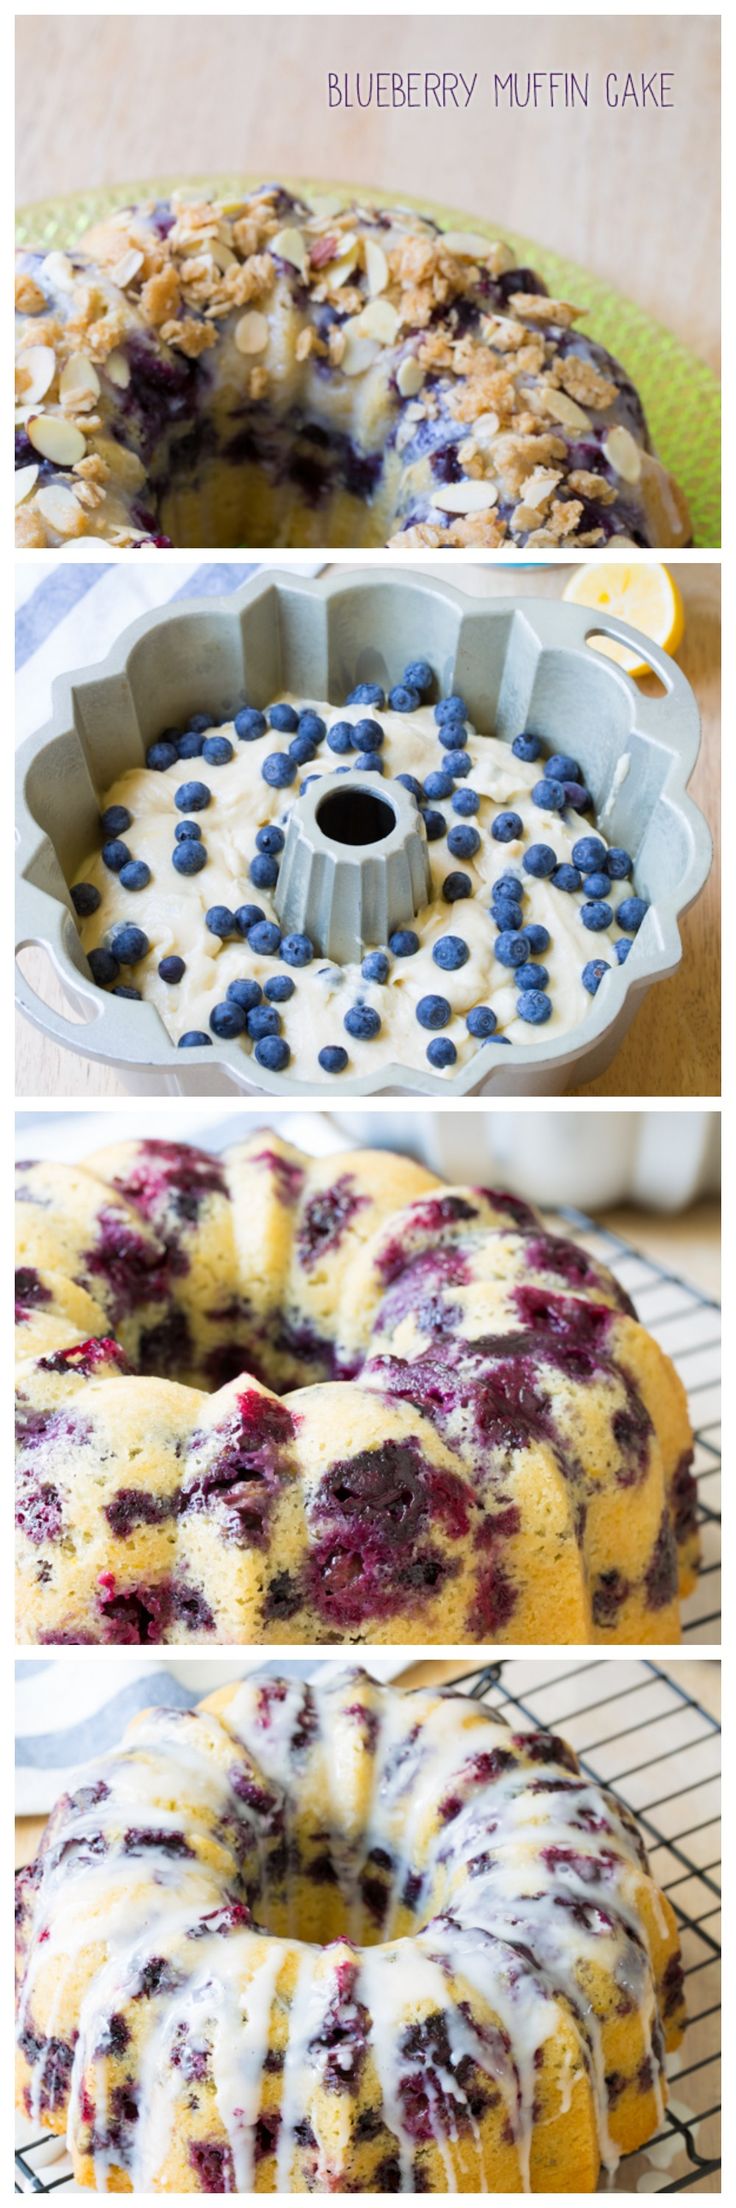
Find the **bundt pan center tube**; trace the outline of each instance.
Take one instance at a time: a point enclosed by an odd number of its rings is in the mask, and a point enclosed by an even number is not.
[[[675,1911],[650,1874],[644,1841],[630,1810],[583,1771],[567,1742],[544,1731],[513,1732],[494,1712],[465,1696],[381,1689],[359,1670],[327,1665],[314,1686],[292,1679],[249,1679],[217,1690],[195,1708],[144,1710],[111,1754],[82,1770],[78,1787],[55,1804],[36,1861],[18,1875],[17,2102],[38,2128],[67,2135],[76,2183],[103,2191],[146,2193],[589,2193],[660,2129],[667,2095],[666,2056],[680,2045],[686,2021],[682,1961]]]
[[[142,616],[126,630],[101,666],[58,678],[52,720],[17,753],[18,948],[43,944],[83,1022],[76,1023],[44,1005],[16,963],[19,1005],[56,1042],[114,1066],[140,1092],[313,1094],[316,1085],[353,1094],[550,1094],[606,1068],[652,980],[672,972],[682,954],[677,921],[703,885],[711,858],[709,831],[685,791],[698,751],[699,723],[693,692],[674,662],[615,618],[578,606],[523,599],[488,605],[435,578],[372,569],[307,581],[263,573],[230,597]],[[140,973],[119,972],[122,995],[93,984],[82,943],[102,940],[75,912],[70,891],[100,845],[100,809],[112,787],[141,771],[153,745],[168,772],[147,775],[157,817],[170,819],[169,836],[152,869],[123,866],[129,847],[118,841],[101,870],[102,891],[116,919],[150,921]],[[593,896],[579,874],[559,866],[553,890],[525,870],[528,837],[539,836],[546,866],[553,835],[565,859],[589,824],[633,871],[633,885],[610,884],[636,917],[625,963],[611,958],[608,937],[586,932],[579,905],[563,889]],[[545,1026],[514,1018],[513,976],[494,952],[494,927],[520,925],[504,898],[523,896],[529,917],[551,921],[533,932],[549,949],[552,995],[541,1000]],[[353,726],[325,729],[356,690],[390,697],[406,668],[426,663],[438,707],[360,718],[358,741],[385,748],[333,769],[332,760],[352,744]],[[254,1038],[253,1020],[214,1021],[205,1045],[177,1049],[176,1033],[206,1027],[214,1002],[240,974],[253,975],[271,1007],[272,1032],[288,1038],[285,1057]],[[288,734],[257,739],[267,758],[238,736],[283,696],[323,702],[317,743],[304,739],[301,794]],[[537,811],[546,753],[571,753],[585,775],[587,816]],[[664,686],[662,697],[646,698],[623,671],[588,644],[600,632],[643,652]],[[204,701],[212,728],[215,764],[175,746],[158,746],[162,732],[183,725]],[[420,972],[431,1007],[452,1023],[444,1059],[411,1017]],[[274,920],[283,912],[293,966],[284,971],[281,927],[238,935],[271,897],[250,885],[277,881]],[[384,931],[418,959],[385,957],[364,976],[356,954]],[[156,978],[156,961],[184,947],[189,974],[178,994]],[[436,724],[444,703],[461,692],[471,737]],[[400,775],[408,757],[431,786],[456,791],[441,813],[414,774]],[[604,953],[601,985],[588,995],[579,978],[595,952]],[[200,1017],[182,1019],[193,970],[201,974]],[[500,991],[504,1014],[469,1018],[473,1006]],[[216,876],[208,848],[220,817],[235,830],[220,841]],[[176,912],[198,921],[188,949],[177,941]],[[511,747],[530,726],[536,769]],[[362,793],[348,832],[340,790]],[[462,967],[452,972],[435,938],[445,932]],[[371,1008],[367,1037],[351,1018],[354,1001]],[[327,1078],[318,1054],[322,1044],[341,1045]],[[234,947],[209,932],[211,905]],[[299,963],[327,945],[328,969]],[[502,811],[506,787],[528,817]],[[437,735],[467,745],[466,763]],[[529,965],[527,987],[544,977],[544,967]],[[294,792],[269,787],[283,770]],[[208,807],[187,822],[177,808]],[[478,855],[456,868],[453,851]],[[238,792],[250,772],[248,807]],[[300,715],[282,706],[289,729]],[[492,918],[482,898],[490,883]]]

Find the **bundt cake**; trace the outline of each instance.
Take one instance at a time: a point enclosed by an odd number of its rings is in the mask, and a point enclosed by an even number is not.
[[[23,1164],[18,1183],[18,1470],[19,1636],[28,1642],[298,1642],[671,1642],[679,1636],[679,1597],[694,1585],[699,1546],[685,1393],[668,1358],[640,1324],[618,1282],[576,1245],[549,1232],[531,1208],[505,1193],[446,1188],[411,1160],[362,1151],[315,1161],[262,1130],[220,1157],[159,1141],[120,1143],[82,1165]]]
[[[567,1743],[545,1732],[517,1733],[467,1697],[381,1690],[359,1671],[325,1665],[318,1686],[264,1677],[218,1690],[191,1712],[158,1708],[133,1721],[121,1743],[52,1812],[37,1860],[19,1877],[18,2099],[34,2124],[67,2134],[77,2182],[108,2191],[586,2192],[658,2128],[665,2102],[664,2052],[678,2045],[684,2025],[683,1976],[675,1914],[649,1874],[644,1844],[631,1813],[583,1772]]]
[[[204,711],[185,730],[169,728],[147,750],[146,763],[127,767],[102,796],[96,849],[81,850],[70,894],[94,982],[120,996],[150,1000],[179,1048],[230,1044],[258,1067],[310,1081],[362,1076],[397,1064],[447,1074],[471,1060],[489,1040],[522,1045],[568,1034],[586,1020],[594,996],[628,956],[650,905],[633,887],[634,859],[585,821],[594,804],[575,758],[546,754],[540,737],[524,730],[511,743],[472,730],[459,693],[429,707],[434,678],[428,662],[413,662],[387,697],[380,686],[360,684],[343,707],[283,698],[265,711],[248,706],[218,730]],[[375,899],[380,936],[353,937],[342,957],[321,955],[326,941],[280,921],[280,869],[298,888],[297,917],[316,928],[326,876],[350,846],[373,845],[366,864],[381,875],[381,839],[403,832],[399,800],[418,849],[398,853],[404,903],[396,925],[386,913],[390,889]],[[313,852],[314,892],[304,889],[303,793],[319,784]],[[353,876],[345,889],[351,915],[360,892]]]
[[[543,282],[503,245],[466,231],[445,232],[412,210],[299,199],[281,186],[268,186],[231,203],[189,203],[185,197],[120,210],[66,251],[21,250],[16,285],[19,330],[16,429],[18,539],[23,546],[56,546],[87,535],[117,546],[156,545],[442,546],[683,545],[691,534],[683,496],[651,451],[641,400],[622,367],[576,327],[581,309],[549,298]]]

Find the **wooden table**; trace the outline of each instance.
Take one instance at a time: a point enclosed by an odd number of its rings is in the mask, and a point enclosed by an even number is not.
[[[717,368],[719,342],[719,18],[689,16],[405,16],[233,15],[27,15],[18,18],[17,189],[18,202],[150,177],[232,171],[321,177],[434,199],[518,232],[572,260],[628,296]],[[328,108],[327,73],[426,70],[479,74],[468,111]],[[589,107],[497,108],[492,79],[553,71],[591,72]],[[603,91],[607,72],[651,73],[674,71],[671,109],[606,108]]]
[[[713,868],[703,892],[683,922],[684,958],[674,977],[653,987],[610,1068],[596,1080],[573,1088],[570,1095],[611,1097],[720,1096],[720,567],[716,564],[689,561],[675,564],[685,603],[687,629],[677,659],[694,687],[702,715],[702,747],[690,789],[709,822],[716,846]],[[129,1094],[116,1072],[51,1043],[20,1017],[17,1021],[17,1096],[115,1098]],[[491,597],[525,594],[557,597],[563,589],[566,570],[560,563],[533,571],[462,563],[456,578],[460,587],[476,595]],[[34,987],[57,1009],[69,1014],[69,1006],[42,953],[25,953],[23,965]],[[427,567],[445,579],[446,568],[433,562]]]

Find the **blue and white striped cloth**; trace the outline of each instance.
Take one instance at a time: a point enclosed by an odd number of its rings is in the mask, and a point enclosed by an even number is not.
[[[104,657],[124,628],[142,613],[183,599],[216,596],[235,590],[265,563],[257,562],[171,562],[167,559],[117,562],[85,557],[45,562],[16,562],[16,743],[42,725],[51,711],[51,684],[57,674],[93,663]],[[285,558],[273,562],[280,569],[293,569],[310,578],[319,573],[325,562]]]
[[[140,1656],[116,1656],[106,1651],[103,1657],[18,1659],[16,1663],[16,1815],[40,1815],[50,1810],[58,1796],[76,1782],[81,1767],[113,1748],[136,1713],[147,1706],[189,1708],[199,1699],[251,1671],[278,1676],[313,1678],[324,1660],[310,1657],[238,1658]],[[355,1659],[373,1677],[387,1681],[406,1667],[406,1655],[375,1654],[361,1649]]]

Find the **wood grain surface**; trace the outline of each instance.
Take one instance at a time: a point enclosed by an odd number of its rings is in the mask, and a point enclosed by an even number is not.
[[[244,16],[28,15],[17,18],[17,194],[19,202],[164,174],[187,176],[229,170],[324,177],[438,200],[506,227],[580,263],[663,323],[715,369],[719,350],[719,22],[718,16],[451,16]],[[450,70],[480,81],[467,111],[328,108],[327,74]],[[494,75],[574,71],[578,78],[588,69],[592,77],[589,107],[497,110],[491,95]],[[672,71],[672,108],[606,108],[602,89],[608,71],[637,79]]]
[[[569,1093],[580,1097],[720,1096],[720,566],[716,563],[679,562],[675,572],[685,601],[686,627],[677,659],[694,688],[702,716],[702,746],[690,787],[711,828],[715,845],[713,868],[704,889],[682,924],[684,959],[673,977],[652,987],[612,1064],[597,1080],[574,1087]],[[18,1097],[118,1098],[129,1093],[115,1071],[53,1044],[24,1019],[17,1018],[16,1084]],[[562,593],[566,570],[561,564],[532,571],[462,563],[456,570],[458,585],[472,594],[489,597],[529,594],[554,598]],[[29,979],[46,1001],[69,1016],[69,1006],[42,953],[27,952],[22,960]],[[432,561],[427,570],[445,577],[446,567]]]

